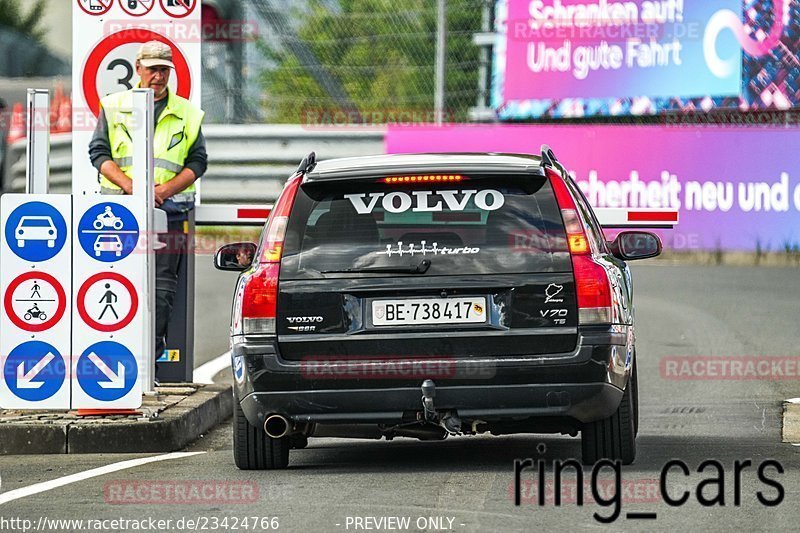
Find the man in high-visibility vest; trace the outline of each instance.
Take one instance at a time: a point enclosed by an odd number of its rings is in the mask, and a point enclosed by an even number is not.
[[[153,88],[155,127],[153,139],[154,157],[155,205],[167,212],[169,236],[167,247],[156,253],[156,358],[164,351],[166,333],[177,287],[178,272],[186,250],[185,222],[194,206],[195,182],[207,169],[207,153],[201,128],[204,112],[192,103],[169,90],[168,83],[173,66],[171,46],[159,41],[150,41],[141,46],[136,58],[136,71],[140,78],[138,88]],[[131,172],[133,151],[130,126],[135,119],[132,113],[132,90],[110,94],[101,100],[102,109],[89,149],[90,160],[100,174],[101,193],[106,194],[132,194]]]

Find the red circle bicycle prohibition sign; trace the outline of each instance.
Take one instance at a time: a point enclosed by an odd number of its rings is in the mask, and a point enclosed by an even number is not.
[[[77,296],[77,306],[79,314],[85,323],[94,329],[103,332],[113,332],[121,329],[129,325],[138,312],[138,295],[136,290],[132,283],[125,277],[117,273],[111,272],[102,272],[89,277],[82,285]],[[108,280],[115,281],[123,285],[129,294],[131,302],[130,308],[128,312],[122,319],[115,323],[111,324],[103,324],[93,319],[88,313],[86,307],[86,295],[90,288],[96,283],[102,280]]]
[[[28,272],[19,276],[12,281],[7,288],[4,300],[4,308],[7,315],[14,324],[21,329],[31,332],[41,332],[49,329],[57,323],[63,317],[66,307],[66,294],[60,282],[52,275],[41,272]],[[41,280],[49,284],[55,289],[57,301],[56,306],[56,310],[51,318],[40,324],[30,324],[20,319],[14,310],[12,297],[15,290],[23,283],[30,280]]]
[[[100,96],[97,89],[97,77],[101,62],[116,48],[127,43],[143,43],[153,40],[157,40],[169,45],[173,52],[173,60],[177,82],[176,94],[188,99],[190,97],[192,84],[191,73],[188,62],[180,50],[171,41],[161,34],[142,28],[124,30],[113,34],[105,38],[92,50],[85,63],[82,76],[82,85],[84,96],[89,107],[95,116],[99,116],[100,104]]]

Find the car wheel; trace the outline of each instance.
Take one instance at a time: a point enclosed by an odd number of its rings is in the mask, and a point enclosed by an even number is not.
[[[601,459],[618,460],[626,465],[634,462],[636,452],[634,410],[633,406],[634,386],[627,386],[624,392],[622,400],[616,411],[609,418],[585,424],[582,431],[582,462],[587,465],[594,464]]]
[[[233,431],[233,450],[236,467],[243,470],[261,470],[284,469],[288,467],[290,443],[288,437],[274,439],[268,436],[263,430],[250,424],[246,418],[237,399],[234,396]]]
[[[48,240],[47,243],[47,247],[50,248],[54,248],[55,246],[55,241],[53,240]]]
[[[18,240],[17,242],[17,246],[20,248],[24,248],[25,244],[25,241],[23,240]]]
[[[99,250],[95,250],[95,256],[98,257],[101,255],[101,251]]]

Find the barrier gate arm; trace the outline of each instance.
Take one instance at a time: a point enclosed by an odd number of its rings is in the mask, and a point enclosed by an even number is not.
[[[230,225],[251,226],[260,226],[264,224],[272,208],[272,204],[198,204],[195,209],[195,225],[200,226],[226,226]]]
[[[679,211],[671,209],[645,208],[594,208],[593,210],[601,226],[606,229],[621,229],[642,228],[665,229],[672,229],[679,223]]]

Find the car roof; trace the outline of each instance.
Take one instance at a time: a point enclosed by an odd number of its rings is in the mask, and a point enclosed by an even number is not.
[[[531,174],[544,175],[540,156],[527,154],[485,153],[419,153],[417,154],[396,154],[341,158],[320,161],[304,178],[304,182],[338,180],[386,174],[407,174],[431,172],[476,173],[494,173],[499,172],[515,174]]]

